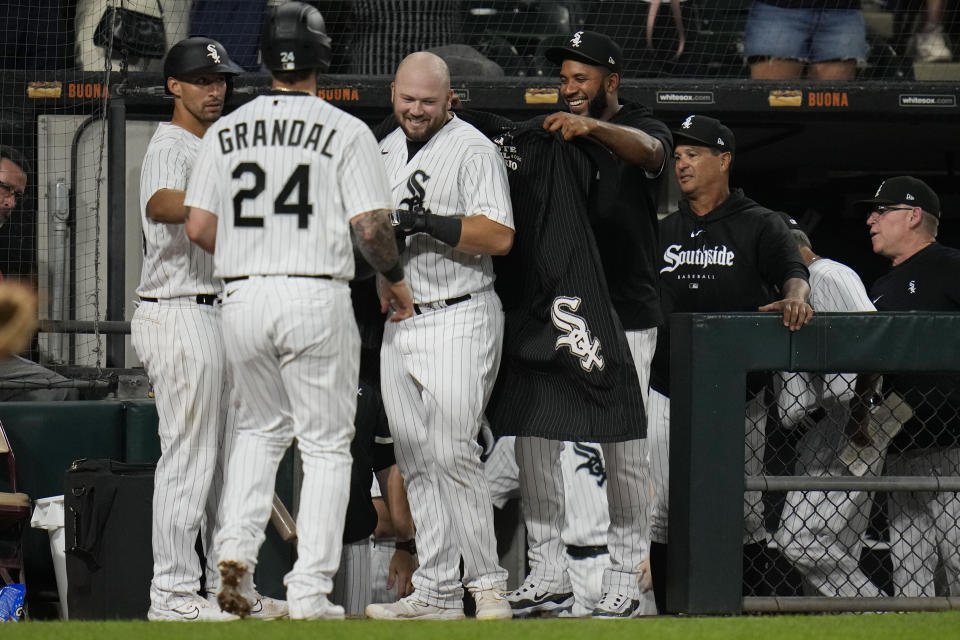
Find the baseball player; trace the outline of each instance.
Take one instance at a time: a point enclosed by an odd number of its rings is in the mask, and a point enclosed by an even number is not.
[[[140,186],[141,219],[145,251],[138,293],[140,300],[131,323],[132,343],[150,379],[156,395],[161,452],[155,475],[152,534],[154,563],[149,620],[225,620],[234,618],[198,595],[200,574],[195,547],[198,530],[202,530],[207,562],[207,587],[215,590],[219,577],[211,544],[227,446],[228,387],[217,300],[222,284],[214,277],[211,257],[189,242],[183,224],[186,212],[184,193],[205,131],[220,117],[231,77],[241,72],[219,42],[205,38],[189,38],[174,44],[163,63],[167,91],[175,97],[172,121],[159,124],[143,159]]]
[[[669,130],[642,105],[620,101],[619,90],[622,53],[618,45],[605,35],[590,31],[577,31],[565,45],[547,49],[546,57],[560,66],[560,92],[569,111],[550,114],[543,123],[544,130],[559,133],[566,140],[589,136],[609,149],[616,158],[620,184],[608,212],[591,221],[613,306],[625,331],[645,405],[649,379],[649,370],[661,318],[656,288],[655,256],[656,212],[655,192],[672,140]],[[548,612],[566,606],[574,596],[565,567],[565,555],[560,533],[563,522],[563,486],[559,468],[561,441],[519,436],[515,444],[522,496],[521,504],[528,537],[530,572],[519,589],[508,596],[515,611],[527,614]],[[619,442],[606,442],[601,445],[607,465],[607,491],[610,521],[608,544],[611,562],[604,575],[602,593],[592,612],[597,617],[633,617],[641,614],[640,571],[647,552],[648,467],[645,423],[634,426],[635,437]]]
[[[960,250],[939,244],[936,240],[941,219],[941,209],[939,197],[925,182],[909,176],[886,179],[872,199],[860,203],[869,214],[866,220],[874,252],[890,260],[893,268],[873,284],[869,293],[878,311],[960,311]],[[889,494],[888,513],[894,596],[935,596],[934,577],[939,565],[944,571],[951,596],[960,596],[960,493],[948,491],[936,492],[910,492],[894,491]],[[896,391],[914,411],[914,418],[906,423],[890,445],[885,473],[892,475],[954,476],[960,474],[960,388],[956,375],[884,375],[884,392]]]
[[[780,526],[774,536],[775,542],[803,574],[812,587],[825,596],[862,597],[879,597],[881,592],[859,567],[863,535],[868,524],[872,494],[864,491],[789,491],[786,496]],[[821,477],[847,475],[847,467],[837,457],[846,440],[844,431],[851,417],[850,403],[857,385],[857,376],[853,374],[784,373],[776,375],[775,382],[781,389],[777,399],[782,426],[789,429],[809,427],[797,442],[796,474]],[[809,302],[815,312],[860,311],[875,311],[859,276],[847,266],[814,253],[808,236],[794,219],[785,214],[781,215],[791,232],[809,272],[810,295]],[[879,456],[871,464],[870,473],[877,476],[882,470],[884,456]]]
[[[513,244],[513,219],[505,166],[495,146],[477,130],[449,111],[453,94],[446,65],[437,55],[418,51],[400,63],[391,90],[394,113],[399,126],[380,142],[380,150],[390,179],[398,231],[407,237],[403,260],[414,294],[415,317],[386,327],[381,354],[381,386],[399,468],[404,479],[416,528],[419,566],[413,577],[414,593],[394,603],[372,604],[365,610],[369,617],[387,619],[455,619],[464,617],[459,562],[463,558],[463,582],[474,595],[477,618],[511,618],[510,606],[502,596],[508,573],[498,565],[489,492],[483,473],[477,441],[481,418],[499,367],[504,327],[504,313],[493,287],[492,255],[506,254]]]
[[[606,490],[607,477],[601,446],[595,443],[564,442],[560,458],[564,490],[564,523],[561,537],[566,549],[566,567],[574,597],[553,603],[552,607],[537,606],[531,613],[542,615],[571,615],[575,617],[590,616],[602,595],[602,582],[604,573],[611,563],[606,541],[609,524],[609,514]],[[515,438],[511,436],[500,437],[485,464],[485,472],[490,488],[494,506],[501,509],[508,499],[519,496],[519,472],[515,456]],[[641,595],[641,609],[644,614],[656,614],[651,591]],[[526,611],[514,609],[515,616],[529,615]]]
[[[810,321],[813,312],[807,301],[809,294],[808,273],[790,233],[778,215],[747,198],[740,189],[731,189],[728,181],[735,151],[733,131],[714,118],[691,114],[675,132],[675,171],[683,197],[678,210],[668,215],[660,224],[660,295],[664,313],[722,311],[770,311],[782,313],[784,325],[794,332]],[[658,611],[665,612],[668,505],[669,417],[669,324],[665,324],[659,335],[651,376],[649,421],[654,498],[651,514],[651,569]],[[765,438],[766,404],[763,397],[767,382],[765,375],[748,375],[748,394],[745,427],[745,466],[748,476],[761,473]],[[766,534],[763,525],[761,492],[745,492],[744,585],[759,584],[766,555]]]
[[[220,607],[237,615],[248,616],[252,602],[251,578],[270,512],[277,465],[295,435],[303,463],[303,484],[297,520],[299,558],[285,578],[291,619],[342,618],[345,611],[327,600],[339,561],[349,485],[360,343],[347,282],[355,275],[351,233],[367,262],[382,276],[381,309],[395,308],[391,319],[398,322],[410,316],[412,303],[399,261],[389,217],[389,189],[373,136],[361,121],[317,98],[318,75],[330,65],[330,43],[320,11],[304,3],[290,2],[273,9],[265,18],[261,46],[262,59],[273,75],[273,89],[220,120],[203,140],[185,201],[190,208],[186,224],[189,238],[214,255],[214,274],[224,279],[222,326],[227,359],[233,373],[239,406],[238,436],[228,464],[222,511],[223,525],[215,540],[221,575]]]

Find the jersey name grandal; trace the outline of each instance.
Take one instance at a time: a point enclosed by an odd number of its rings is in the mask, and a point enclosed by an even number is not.
[[[710,249],[682,250],[682,244],[672,244],[666,248],[663,258],[666,264],[659,273],[671,272],[684,264],[698,265],[704,268],[713,265],[728,267],[732,267],[736,255],[724,245],[716,246]]]
[[[305,121],[297,119],[293,120],[280,119],[271,121],[269,128],[265,120],[259,119],[253,122],[253,127],[251,132],[247,122],[236,122],[233,127],[221,128],[217,133],[222,153],[226,155],[236,150],[259,146],[278,146],[301,147],[314,150],[327,157],[333,157],[328,148],[337,130],[332,128],[324,135],[324,125],[320,123],[313,123],[305,137],[306,125]]]

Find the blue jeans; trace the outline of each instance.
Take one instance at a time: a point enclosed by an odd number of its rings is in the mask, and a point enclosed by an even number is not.
[[[745,29],[745,56],[748,63],[760,58],[790,59],[808,63],[855,59],[860,65],[866,62],[868,48],[865,37],[865,23],[860,10],[803,9],[790,9],[777,7],[757,1],[752,5]]]

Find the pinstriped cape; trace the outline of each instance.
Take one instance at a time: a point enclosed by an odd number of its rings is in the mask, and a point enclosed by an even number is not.
[[[496,286],[507,316],[500,372],[486,412],[496,435],[536,436],[551,439],[602,442],[620,441],[646,436],[646,419],[636,371],[621,323],[613,309],[589,219],[605,206],[599,194],[615,192],[616,185],[603,182],[618,175],[612,157],[602,146],[585,140],[575,146],[542,129],[542,117],[516,124],[484,114],[457,113],[492,138],[500,148],[508,168],[516,232],[511,254],[495,260]],[[593,179],[599,170],[601,178],[599,185]]]

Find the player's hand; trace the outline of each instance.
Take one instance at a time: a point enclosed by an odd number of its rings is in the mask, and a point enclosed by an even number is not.
[[[812,319],[813,315],[813,309],[809,304],[801,300],[788,298],[774,302],[770,304],[759,307],[758,310],[762,312],[767,311],[776,311],[782,314],[784,326],[789,328],[792,332],[798,330]]]
[[[413,316],[413,308],[412,295],[405,279],[395,283],[389,282],[379,273],[377,279],[377,289],[381,304],[381,313],[389,313],[389,322],[398,322]]]
[[[417,233],[426,232],[426,212],[422,206],[418,206],[411,209],[398,209],[393,211],[390,215],[390,221],[398,237],[404,237]]]
[[[37,297],[32,288],[20,283],[10,280],[0,283],[0,357],[9,357],[25,349],[29,344],[36,330],[37,324]]]
[[[652,577],[649,558],[647,558],[640,564],[639,581],[641,588],[641,592],[645,593],[649,591],[653,588]]]
[[[554,132],[559,131],[566,141],[579,136],[589,135],[593,132],[597,125],[597,121],[593,118],[578,115],[567,112],[557,112],[549,116],[544,120],[543,127],[546,131]]]
[[[394,553],[389,566],[387,582],[387,588],[391,590],[396,583],[399,597],[404,597],[413,593],[412,577],[418,565],[416,556],[406,551],[397,549]]]

